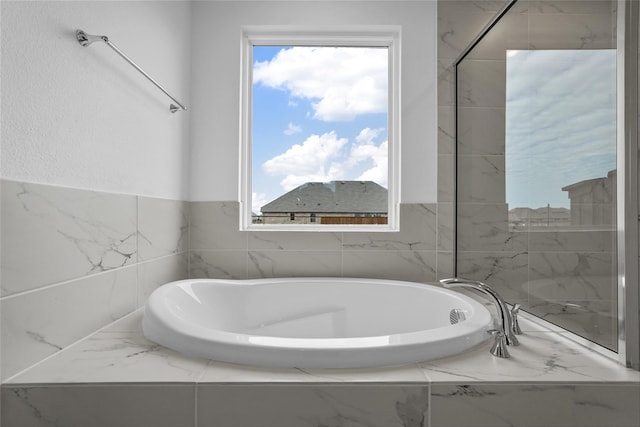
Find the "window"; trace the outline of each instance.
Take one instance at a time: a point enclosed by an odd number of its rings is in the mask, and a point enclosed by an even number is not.
[[[398,229],[399,145],[399,30],[385,27],[362,31],[340,32],[323,30],[315,31],[294,29],[248,28],[243,33],[243,61],[241,131],[241,228],[263,230],[344,230],[345,226],[351,231],[393,231]]]

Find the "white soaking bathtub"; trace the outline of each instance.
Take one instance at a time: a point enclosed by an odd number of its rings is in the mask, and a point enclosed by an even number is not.
[[[197,279],[172,282],[156,289],[146,303],[143,320],[144,335],[150,340],[185,354],[226,362],[260,366],[292,368],[352,368],[407,364],[439,358],[459,353],[489,338],[487,331],[493,327],[491,315],[483,305],[465,295],[433,285],[387,280],[340,278],[282,278],[278,279],[232,280]]]

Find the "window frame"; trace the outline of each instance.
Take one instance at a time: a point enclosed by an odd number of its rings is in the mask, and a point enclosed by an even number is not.
[[[399,231],[400,175],[400,145],[401,141],[400,110],[400,88],[401,64],[400,46],[401,34],[399,26],[350,26],[346,28],[341,27],[257,26],[246,26],[242,28],[240,103],[240,148],[239,171],[240,231],[309,231],[340,232],[392,232]],[[340,47],[379,47],[388,49],[388,183],[388,197],[387,224],[372,225],[360,224],[340,225],[304,224],[252,224],[252,126],[253,46],[317,46]]]

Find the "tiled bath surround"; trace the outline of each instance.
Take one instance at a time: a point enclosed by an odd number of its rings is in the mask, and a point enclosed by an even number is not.
[[[512,359],[497,359],[489,355],[488,342],[457,356],[418,364],[374,369],[278,369],[243,366],[187,357],[145,340],[140,329],[142,312],[137,311],[7,382],[2,389],[3,405],[12,409],[3,415],[4,425],[26,427],[52,425],[106,427],[202,427],[209,426],[268,427],[334,426],[401,427],[485,426],[578,427],[600,426],[633,427],[639,425],[640,373],[621,367],[611,360],[590,352],[554,333],[550,333],[524,320],[520,347],[511,349]]]
[[[187,277],[188,204],[184,202],[2,180],[2,287],[1,291],[2,317],[2,379],[13,375],[141,306],[150,292],[162,283]]]
[[[191,206],[190,241],[190,276],[194,278],[207,277],[211,278],[238,279],[303,276],[362,277],[404,280],[422,282],[434,282],[438,276],[438,256],[437,245],[438,237],[436,204],[402,204],[400,211],[401,231],[393,233],[328,233],[239,231],[239,204],[235,202],[192,202]],[[450,263],[450,256],[442,254],[446,264]]]

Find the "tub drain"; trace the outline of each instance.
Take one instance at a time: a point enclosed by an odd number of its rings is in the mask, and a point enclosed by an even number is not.
[[[463,311],[464,310],[456,309],[452,309],[449,314],[449,318],[451,325],[456,324],[462,321],[466,320],[466,317]]]

